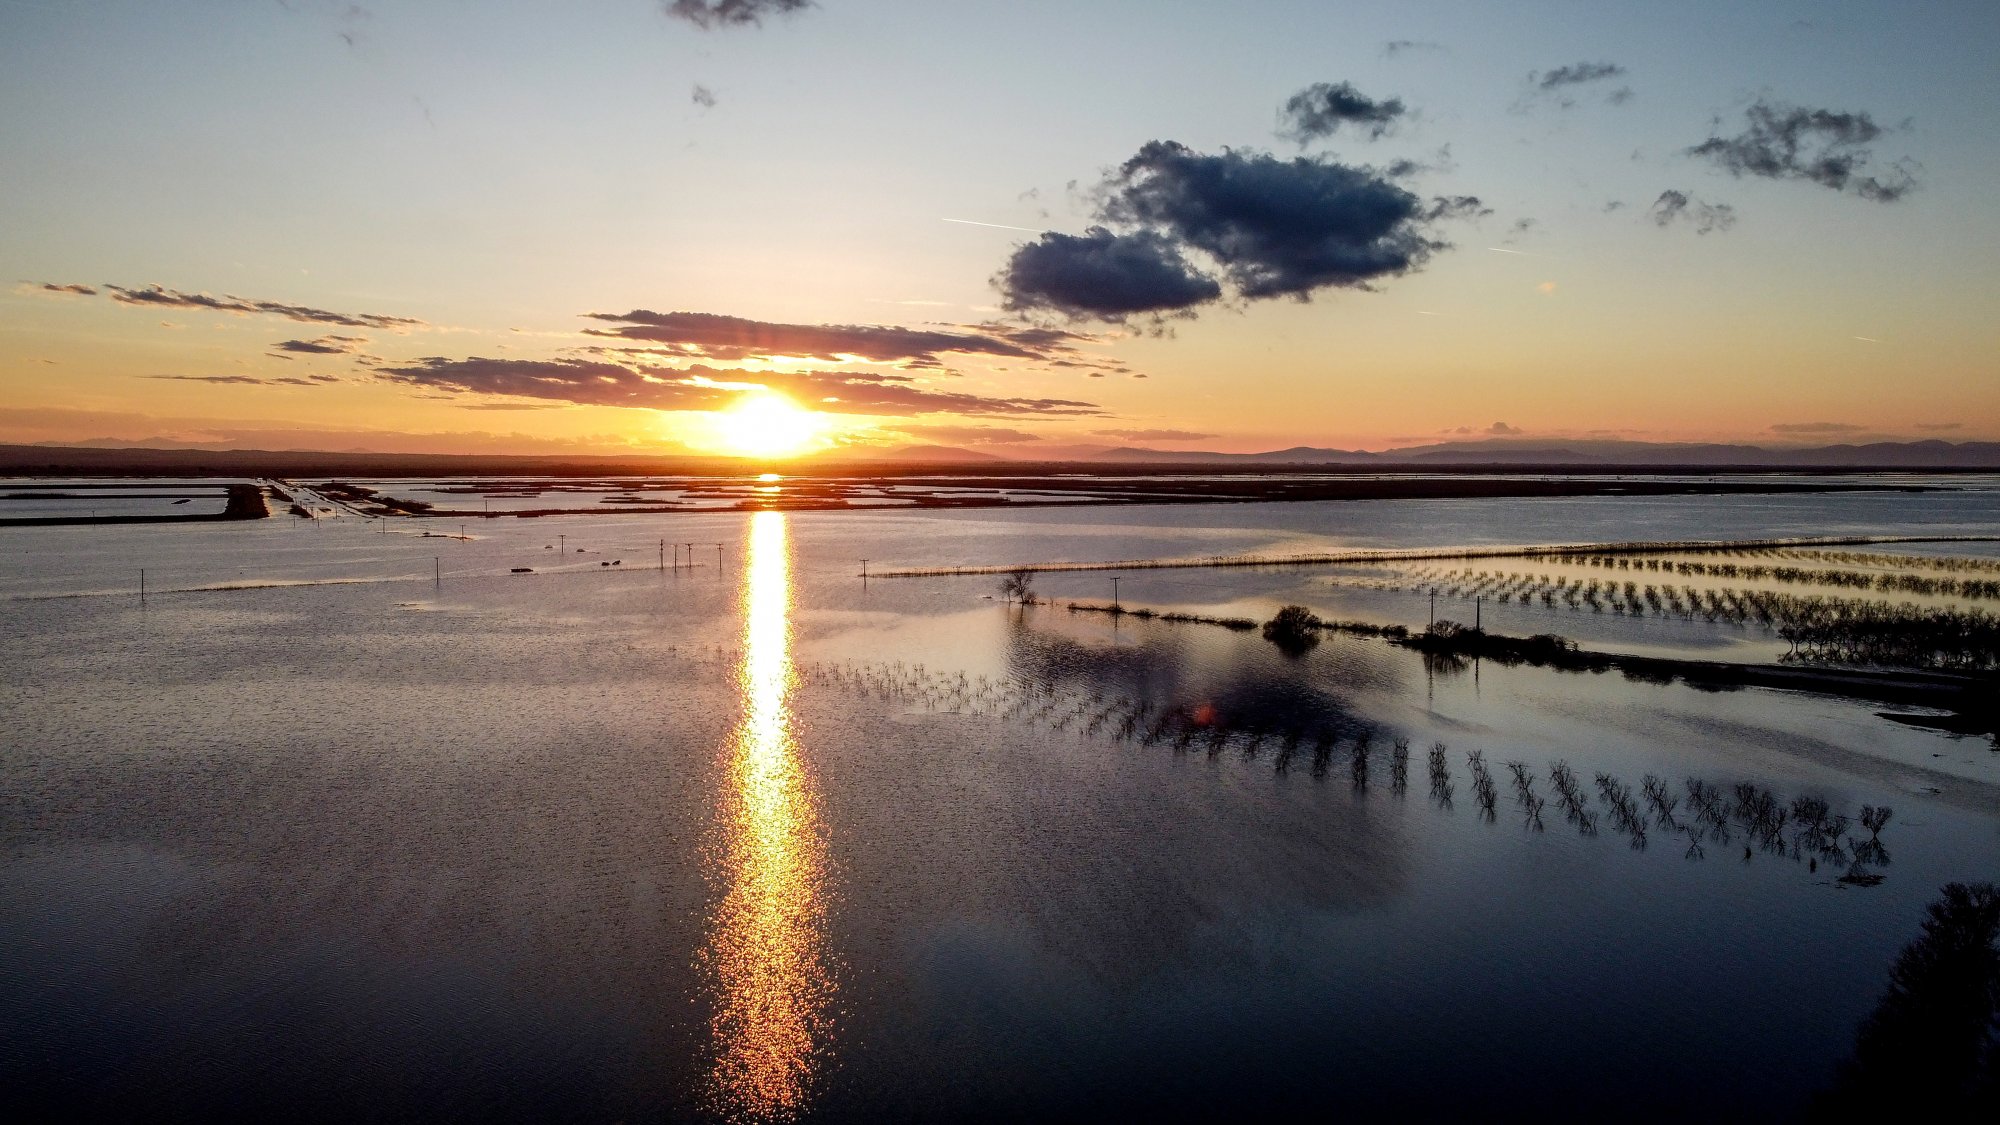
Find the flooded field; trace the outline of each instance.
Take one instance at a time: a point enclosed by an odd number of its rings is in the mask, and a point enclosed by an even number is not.
[[[1335,618],[1422,629],[1434,612],[1510,633],[1560,632],[1602,650],[1772,661],[1789,650],[1756,597],[1847,597],[1991,613],[2000,543],[1949,543],[1330,566],[1040,571],[1031,606],[1003,602],[995,576],[861,579],[862,571],[1388,548],[1813,536],[1982,536],[2000,528],[2000,491],[1979,478],[1968,491],[940,511],[616,514],[539,519],[369,519],[321,491],[303,494],[316,519],[0,531],[0,1104],[12,1117],[858,1120],[1304,1116],[1529,1112],[1560,1118],[1792,1115],[1828,1086],[1941,886],[2000,877],[2000,758],[1989,739],[1892,722],[1852,698],[1758,688],[1714,692],[1620,675],[1432,659],[1375,637],[1334,633],[1293,654],[1249,630],[1070,611],[1072,600],[1262,621],[1289,603]]]

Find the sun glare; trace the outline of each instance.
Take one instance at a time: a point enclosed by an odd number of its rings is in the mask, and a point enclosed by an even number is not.
[[[713,415],[719,444],[729,453],[750,457],[787,457],[810,451],[822,436],[826,427],[826,418],[803,408],[777,392],[761,391],[746,394],[729,408]]]

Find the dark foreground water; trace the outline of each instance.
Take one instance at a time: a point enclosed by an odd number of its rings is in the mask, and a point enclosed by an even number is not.
[[[1000,605],[988,579],[856,581],[860,558],[884,565],[1132,557],[1285,547],[1994,530],[2000,505],[1991,492],[1957,496],[1606,500],[473,521],[467,543],[347,519],[196,527],[15,529],[0,541],[0,1113],[11,1119],[982,1119],[1532,1115],[1556,1119],[1788,1116],[1828,1081],[1942,883],[2000,877],[2000,765],[1989,744],[1884,721],[1862,704],[1758,689],[1724,694],[1528,668],[1439,668],[1378,641],[1340,636],[1291,658],[1253,634]],[[1639,791],[1645,776],[1824,798],[1838,814],[1893,805],[1880,854],[1858,868],[1763,846],[1738,823],[1706,830],[1686,806],[1635,833],[1617,825],[1597,775]],[[1421,598],[1334,589],[1313,571],[1153,571],[1124,580],[1127,602],[1263,616],[1282,601],[1420,626]],[[1490,626],[1725,655],[1767,651],[1768,639],[1728,626],[1584,619],[1517,608]],[[1563,761],[1587,790],[1590,830],[1558,808],[1550,774]],[[1169,708],[1211,716],[1221,739],[1147,736]],[[1105,597],[1105,574],[1043,575],[1044,595]],[[1507,764],[1519,761],[1545,806],[1537,829]],[[662,537],[693,544],[693,567],[660,571]],[[1498,782],[1491,817],[1476,795],[1473,750]],[[1449,777],[1433,785],[1428,753],[1439,742]]]

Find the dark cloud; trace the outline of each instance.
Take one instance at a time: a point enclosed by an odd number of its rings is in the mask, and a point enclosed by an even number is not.
[[[995,281],[1010,312],[1044,308],[1075,319],[1092,318],[1115,321],[1134,315],[1181,312],[1221,298],[1220,283],[1191,266],[1173,240],[1150,230],[1121,235],[1093,226],[1082,237],[1050,231],[1016,250]]]
[[[1280,111],[1281,126],[1277,135],[1303,145],[1330,136],[1344,125],[1377,140],[1389,133],[1407,112],[1403,102],[1396,97],[1380,101],[1369,98],[1347,82],[1332,84],[1320,82],[1301,90],[1286,101]]]
[[[1071,400],[992,397],[928,389],[908,375],[838,372],[783,373],[709,368],[630,367],[616,363],[576,359],[532,360],[426,357],[406,366],[378,368],[377,375],[389,382],[453,393],[502,395],[592,405],[675,411],[723,409],[740,398],[744,386],[758,386],[784,393],[802,405],[821,412],[904,417],[925,414],[1087,416],[1103,413],[1095,404]]]
[[[1324,288],[1370,288],[1374,282],[1420,268],[1432,254],[1447,247],[1429,229],[1433,222],[1488,213],[1476,196],[1436,197],[1427,202],[1394,182],[1391,173],[1313,155],[1286,160],[1253,151],[1196,152],[1174,142],[1150,142],[1097,189],[1099,225],[1079,236],[1050,233],[1018,249],[995,280],[1011,310],[1046,309],[1069,316],[1119,320],[1138,314],[1182,314],[1222,297],[1224,279],[1237,296],[1247,300],[1286,296],[1304,299]]]
[[[1927,432],[1946,432],[1962,429],[1964,424],[1959,422],[1947,422],[1945,423],[1916,423],[1915,428],[1920,431]]]
[[[696,84],[692,86],[691,101],[697,106],[705,109],[712,108],[717,104],[717,99],[713,92],[705,86],[700,84]]]
[[[833,362],[867,361],[941,370],[947,355],[973,355],[1030,361],[1052,365],[1124,370],[1120,365],[1083,354],[1078,346],[1093,341],[1089,335],[1057,329],[996,324],[918,328],[890,325],[817,325],[761,321],[728,315],[679,311],[662,313],[639,308],[626,313],[589,313],[589,319],[615,324],[615,328],[586,330],[591,335],[616,339],[678,356],[735,362],[751,359],[792,358]]]
[[[1670,189],[1662,192],[1648,211],[1648,217],[1658,226],[1664,229],[1680,223],[1691,225],[1697,234],[1703,235],[1719,230],[1727,230],[1735,224],[1737,216],[1731,205],[1707,203],[1679,190]]]
[[[347,314],[266,300],[258,300],[229,295],[218,297],[203,293],[189,294],[157,285],[135,288],[107,285],[113,300],[130,305],[204,309],[242,315],[261,314],[276,315],[300,322],[387,329],[424,326],[424,322],[416,319],[376,314]]]
[[[54,293],[90,296],[96,295],[98,290],[90,286],[78,284],[41,283],[39,289]]]
[[[1580,62],[1537,73],[1530,74],[1530,82],[1543,91],[1554,91],[1562,88],[1581,85],[1623,75],[1627,72],[1623,66],[1606,62]]]
[[[1769,427],[1771,432],[1785,434],[1845,434],[1865,431],[1867,427],[1861,425],[1831,422],[1777,423]]]
[[[325,335],[312,340],[286,340],[272,346],[278,351],[299,354],[346,354],[358,351],[358,345],[368,342],[362,336]]]
[[[1215,434],[1171,429],[1102,429],[1090,431],[1093,435],[1117,438],[1129,441],[1146,442],[1186,442],[1210,439],[1219,436]]]
[[[1407,39],[1400,39],[1384,42],[1381,53],[1384,58],[1395,58],[1407,53],[1441,51],[1445,49],[1440,43]]]
[[[669,16],[684,20],[704,29],[761,24],[765,16],[790,14],[813,6],[812,0],[665,0],[662,7]]]
[[[1010,428],[977,426],[923,425],[900,425],[896,431],[925,441],[961,445],[994,445],[1027,443],[1042,440],[1040,435]]]
[[[1304,155],[1287,161],[1255,152],[1198,153],[1172,142],[1151,142],[1126,163],[1111,183],[1103,213],[1109,218],[1157,230],[1214,258],[1243,297],[1302,296],[1324,287],[1357,287],[1416,268],[1443,244],[1430,239],[1421,228],[1427,221],[1477,212],[1480,202],[1471,196],[1425,202],[1372,169]]]
[[[1523,434],[1524,430],[1504,422],[1496,421],[1486,428],[1483,432],[1490,435],[1499,436],[1515,436]]]
[[[1885,132],[1867,113],[1804,108],[1759,100],[1745,110],[1746,127],[1734,137],[1715,136],[1685,152],[1708,159],[1737,177],[1751,176],[1779,180],[1803,180],[1879,202],[1894,202],[1915,188],[1916,182],[1907,162],[1876,170],[1869,145]]]

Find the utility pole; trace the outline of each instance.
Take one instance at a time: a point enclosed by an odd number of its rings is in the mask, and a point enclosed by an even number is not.
[[[1482,615],[1483,601],[1483,596],[1476,596],[1475,601],[1475,631],[1483,631],[1483,619]]]
[[[1429,623],[1433,628],[1436,620],[1435,615],[1435,606],[1436,592],[1434,588],[1430,593],[1429,597],[1430,601],[1430,618]]]
[[[441,587],[441,557],[434,557],[434,586]]]
[[[660,568],[663,572],[667,569],[665,557],[665,541],[662,539],[659,546],[660,564]]]
[[[1113,586],[1113,606],[1115,610],[1120,607],[1118,588],[1122,576],[1112,576],[1110,580]]]
[[[146,599],[146,572],[145,568],[140,568],[139,575],[139,594],[143,606]]]
[[[564,535],[559,534],[559,553],[566,558],[566,539]]]
[[[718,554],[718,572],[719,574],[723,566],[723,552],[724,544],[719,542],[715,544]]]
[[[867,566],[869,560],[865,558],[860,559],[861,567],[861,576],[865,584],[868,577]]]

